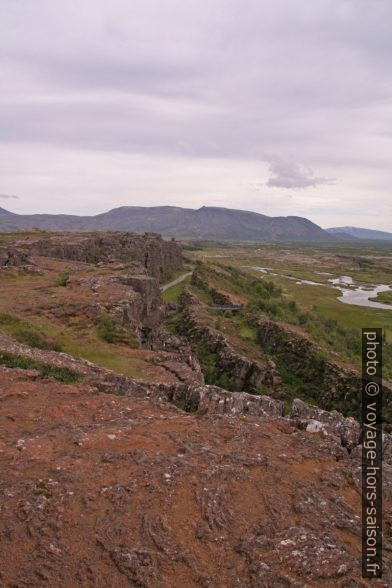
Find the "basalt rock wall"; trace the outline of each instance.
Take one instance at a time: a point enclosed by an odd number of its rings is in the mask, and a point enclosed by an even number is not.
[[[32,254],[89,263],[108,263],[116,261],[126,262],[134,262],[146,268],[149,275],[159,280],[165,279],[182,268],[182,258],[181,247],[174,241],[164,241],[160,235],[152,234],[139,235],[126,233],[98,233],[87,236],[83,235],[57,236],[36,241],[29,247]]]
[[[0,268],[15,267],[26,265],[28,262],[28,255],[26,252],[11,246],[11,247],[4,246],[6,247],[0,247]]]
[[[255,322],[257,329],[257,339],[265,351],[280,359],[288,369],[306,384],[306,393],[314,398],[319,406],[326,410],[337,409],[346,414],[350,414],[359,417],[361,405],[361,376],[358,371],[325,358],[322,349],[308,338],[264,317],[258,317]],[[384,415],[389,422],[392,418],[391,399],[391,390],[386,382],[384,388]]]
[[[230,379],[233,389],[237,391],[262,391],[277,397],[282,397],[282,382],[272,361],[261,362],[242,356],[236,352],[227,339],[222,333],[204,324],[199,320],[198,313],[200,306],[198,299],[186,289],[181,297],[182,317],[179,329],[188,340],[194,344],[195,348],[216,355],[218,373],[219,371]],[[203,364],[203,357],[198,358]]]

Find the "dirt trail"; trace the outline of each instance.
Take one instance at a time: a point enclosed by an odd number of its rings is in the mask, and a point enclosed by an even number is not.
[[[167,284],[166,284],[161,287],[161,291],[162,293],[174,286],[179,284],[192,275],[192,271],[190,272],[188,272],[180,276],[176,279]]]

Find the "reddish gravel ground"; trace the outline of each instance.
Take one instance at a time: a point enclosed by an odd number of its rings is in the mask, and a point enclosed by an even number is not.
[[[371,585],[360,578],[360,521],[359,462],[334,442],[294,429],[285,419],[189,415],[166,403],[101,393],[86,385],[63,385],[50,380],[40,380],[35,372],[0,368],[0,458],[2,475],[0,485],[0,586],[16,588],[45,586],[115,588],[134,586],[158,588],[207,587],[351,587]],[[391,551],[385,550],[385,580],[372,582],[372,586],[392,586]],[[391,512],[390,495],[385,495],[385,510]]]

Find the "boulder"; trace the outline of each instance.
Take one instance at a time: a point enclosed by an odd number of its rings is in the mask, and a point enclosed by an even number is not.
[[[350,417],[347,418],[335,410],[329,412],[318,407],[310,405],[299,399],[294,399],[289,417],[295,421],[302,428],[311,433],[320,433],[327,436],[331,435],[338,438],[343,446],[350,450],[358,444],[360,436],[360,425],[354,418]]]

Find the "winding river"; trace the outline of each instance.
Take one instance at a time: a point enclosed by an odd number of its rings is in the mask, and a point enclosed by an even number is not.
[[[295,280],[297,284],[311,285],[328,287],[332,287],[340,290],[341,294],[338,298],[339,301],[346,304],[369,307],[385,310],[392,310],[392,305],[387,303],[377,302],[369,299],[376,297],[378,293],[392,290],[391,286],[383,284],[379,285],[358,283],[354,281],[352,277],[343,275],[336,278],[332,278],[328,279],[328,284],[308,280],[304,280],[282,274],[271,268],[251,266],[243,266],[255,270],[260,271],[261,273],[279,276],[292,280]],[[331,275],[326,272],[316,272],[320,274]]]
[[[340,301],[347,304],[376,308],[386,310],[392,310],[392,305],[374,301],[368,298],[375,298],[378,293],[392,290],[391,286],[385,285],[367,285],[355,283],[351,277],[347,276],[341,276],[338,278],[328,280],[334,287],[340,290],[342,294],[338,299]]]

